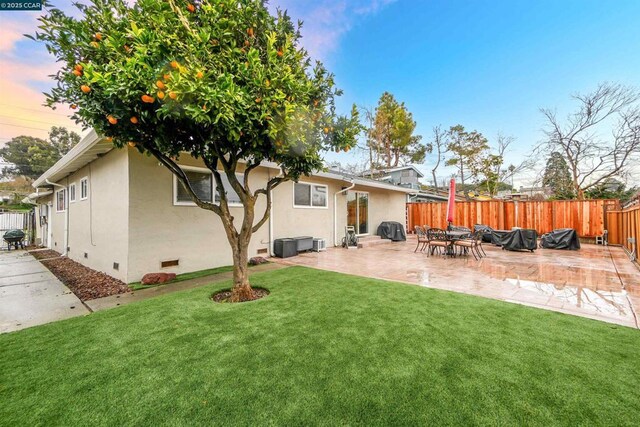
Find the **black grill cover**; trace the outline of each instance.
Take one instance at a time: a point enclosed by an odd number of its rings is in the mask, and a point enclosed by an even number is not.
[[[537,234],[536,230],[530,229],[518,229],[510,231],[500,231],[498,232],[494,231],[493,236],[493,241],[504,249],[509,250],[529,250],[533,252],[537,247]]]
[[[580,243],[576,230],[569,228],[557,229],[545,234],[541,238],[541,245],[543,248],[556,249],[562,249],[575,250],[580,249]]]
[[[493,229],[489,226],[481,224],[475,224],[474,226],[474,230],[477,231],[482,231],[482,241],[485,243],[492,243],[492,233]]]
[[[383,238],[392,240],[393,241],[406,241],[406,236],[405,231],[403,225],[397,222],[389,221],[385,221],[380,224],[377,230],[377,235]]]

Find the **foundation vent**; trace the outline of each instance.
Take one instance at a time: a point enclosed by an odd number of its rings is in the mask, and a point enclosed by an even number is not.
[[[115,270],[119,270],[119,263],[115,262],[113,264],[113,269]]]
[[[88,258],[88,253],[86,252],[84,252],[84,258]]]
[[[267,248],[262,248],[257,250],[257,254],[266,254],[267,252]]]
[[[177,266],[179,265],[179,261],[177,258],[176,260],[172,260],[162,261],[161,264],[161,268],[166,268],[170,267]]]

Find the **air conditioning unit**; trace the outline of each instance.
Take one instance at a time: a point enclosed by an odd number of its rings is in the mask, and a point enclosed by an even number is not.
[[[326,249],[326,240],[321,238],[314,238],[313,241],[313,251],[319,252],[321,251],[325,251]]]

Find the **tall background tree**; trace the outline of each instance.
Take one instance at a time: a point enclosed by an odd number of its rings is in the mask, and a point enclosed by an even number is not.
[[[334,100],[341,92],[335,89],[333,76],[317,61],[314,65],[300,43],[300,30],[283,11],[272,17],[262,0],[227,0],[190,2],[186,0],[139,0],[130,6],[125,0],[95,0],[89,6],[78,4],[80,18],[75,18],[53,8],[42,18],[36,38],[44,42],[63,66],[55,77],[57,85],[48,96],[49,105],[64,103],[79,107],[73,117],[79,122],[110,138],[117,147],[129,145],[154,157],[176,176],[196,205],[217,215],[223,224],[233,257],[234,268],[232,302],[254,299],[248,276],[248,247],[252,234],[268,221],[271,204],[271,190],[286,180],[294,180],[323,168],[322,153],[326,150],[345,151],[354,145],[359,130],[358,113],[354,106],[350,117],[337,115]],[[193,190],[188,178],[175,160],[185,153],[201,160],[212,171],[220,203],[201,199]],[[260,188],[252,187],[251,174],[265,160],[278,163],[283,171]],[[237,219],[230,213],[222,174],[227,179],[243,205],[243,217]],[[255,205],[260,196],[266,199],[266,210],[256,216]]]
[[[576,110],[561,120],[553,109],[541,109],[546,120],[545,141],[537,147],[537,152],[548,155],[554,152],[560,153],[568,165],[572,181],[573,191],[578,199],[583,199],[587,191],[598,186],[610,178],[623,177],[640,162],[640,93],[635,89],[617,84],[603,83],[593,92],[586,94],[576,94],[571,97],[577,104]]]
[[[568,164],[560,152],[552,152],[547,160],[542,181],[542,186],[550,188],[553,192],[553,197],[557,199],[571,199],[575,198],[574,188],[571,173]]]
[[[0,151],[0,156],[7,165],[2,168],[2,176],[24,176],[31,179],[35,179],[49,168],[78,143],[80,137],[77,133],[68,131],[65,127],[52,127],[49,133],[48,140],[27,136],[21,136],[15,137],[8,141]]]
[[[474,130],[470,132],[466,131],[463,125],[458,125],[450,127],[448,134],[449,141],[447,148],[450,153],[450,155],[445,164],[456,168],[463,188],[467,189],[466,185],[477,177],[480,170],[486,166],[481,164],[485,153],[489,148],[488,140],[480,133]],[[464,190],[465,198],[470,198],[467,190]]]
[[[380,168],[391,168],[407,164],[418,164],[424,162],[427,152],[427,146],[420,142],[423,137],[414,134],[416,123],[404,103],[399,103],[391,93],[385,91],[381,96],[376,107],[372,122],[367,134],[367,138],[371,153],[371,169]]]
[[[440,124],[432,128],[432,139],[427,145],[427,151],[433,153],[436,157],[435,162],[431,170],[433,181],[434,190],[438,191],[437,171],[441,164],[445,161],[445,157],[444,157],[448,150],[448,133]]]

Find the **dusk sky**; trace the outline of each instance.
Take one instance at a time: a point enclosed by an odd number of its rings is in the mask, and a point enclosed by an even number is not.
[[[446,127],[457,124],[480,131],[493,142],[500,131],[517,139],[506,161],[517,163],[530,153],[531,147],[542,139],[543,122],[539,107],[553,107],[563,114],[571,110],[571,93],[592,91],[600,82],[609,81],[640,87],[640,24],[640,1],[557,1],[503,1],[315,0],[282,0],[270,3],[289,10],[293,18],[305,20],[303,44],[336,75],[338,86],[345,90],[340,102],[341,111],[347,112],[351,103],[373,108],[382,92],[389,91],[408,106],[418,124],[417,133],[430,140],[432,126],[440,124]],[[54,111],[41,106],[44,99],[41,93],[52,85],[47,75],[56,71],[56,65],[43,46],[22,37],[22,33],[34,33],[39,12],[0,12],[0,145],[20,134],[45,137],[51,125],[62,125],[81,130],[66,118],[69,112],[65,106]],[[362,154],[327,155],[327,159],[345,163],[362,161]],[[54,0],[56,6],[69,10],[71,1]],[[431,158],[420,169],[428,171]],[[527,184],[524,175],[518,182]]]

